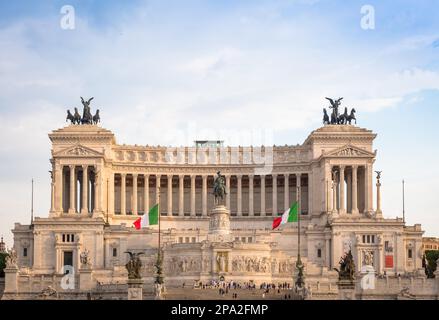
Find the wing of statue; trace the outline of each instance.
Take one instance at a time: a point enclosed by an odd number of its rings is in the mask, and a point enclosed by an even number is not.
[[[91,100],[95,99],[93,98],[95,97],[91,97],[87,102],[87,104],[90,104]]]
[[[129,254],[131,259],[133,258],[133,253],[129,251],[127,251],[123,253],[128,253]]]
[[[84,101],[83,97],[79,97],[81,98],[81,102],[84,104],[85,101]]]
[[[334,106],[335,103],[333,99],[326,97],[324,98],[328,100],[329,100],[331,104],[331,106]]]

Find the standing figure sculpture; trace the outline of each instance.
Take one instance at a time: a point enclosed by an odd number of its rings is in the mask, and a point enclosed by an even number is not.
[[[338,99],[333,99],[326,97],[326,98],[331,104],[330,109],[334,109],[333,110],[331,117],[331,124],[338,124],[339,114],[338,109],[341,103],[342,97]]]
[[[223,200],[225,194],[226,196],[227,192],[226,191],[225,180],[223,176],[222,177],[220,171],[217,172],[217,177],[215,178],[213,190],[213,194],[215,198],[215,203],[217,206],[220,202],[220,199]]]
[[[82,121],[81,119],[82,124],[92,124],[93,120],[93,117],[90,110],[90,102],[95,98],[93,97],[86,101],[81,97],[81,102],[83,105],[83,114]]]
[[[139,257],[140,255],[145,254],[142,252],[138,253],[134,253],[128,251],[124,253],[128,253],[130,255],[130,259],[126,265],[125,265],[128,272],[128,278],[131,279],[141,279],[141,271],[142,263]]]

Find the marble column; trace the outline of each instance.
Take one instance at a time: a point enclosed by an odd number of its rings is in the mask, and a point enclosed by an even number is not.
[[[339,180],[340,186],[340,196],[340,214],[342,214],[346,213],[345,200],[345,166],[340,166],[340,182]]]
[[[376,202],[377,200],[376,209],[376,215],[377,217],[381,217],[382,216],[381,203],[381,194],[380,190],[381,186],[380,180],[381,179],[377,178],[376,187]]]
[[[289,194],[289,174],[284,174],[284,211],[286,210],[290,207]]]
[[[191,216],[195,216],[196,214],[196,188],[195,181],[196,175],[192,175],[190,176],[191,178]]]
[[[179,216],[184,216],[184,175],[179,175]]]
[[[167,175],[167,214],[168,216],[172,216],[173,215],[172,200],[172,181],[173,175]]]
[[[266,197],[265,190],[265,175],[261,175],[260,177],[261,181],[260,186],[260,198],[261,202],[260,207],[261,207],[261,211],[260,215],[263,216],[267,215],[266,214],[266,206],[265,199],[266,201],[265,195]]]
[[[58,161],[55,161],[54,181],[55,187],[55,191],[54,189],[55,195],[55,202],[54,207],[55,205],[55,209],[58,213],[62,213],[64,212],[64,208],[63,201],[64,197],[63,192],[65,193],[67,189],[67,188],[64,187],[65,180],[64,175],[64,167],[60,165]]]
[[[121,215],[126,215],[126,175],[127,174],[123,173],[121,175]]]
[[[313,194],[314,190],[313,181],[313,176],[312,172],[310,172],[307,174],[308,180],[308,190],[307,194],[308,198],[308,214],[311,215],[312,215],[314,209],[313,206]]]
[[[137,174],[133,174],[132,177],[133,188],[132,189],[133,198],[132,205],[132,209],[133,215],[138,215],[138,185],[137,187],[138,180],[138,176]]]
[[[237,175],[237,216],[242,216],[242,175]]]
[[[70,200],[69,213],[75,213],[76,211],[76,196],[75,187],[76,178],[75,171],[75,167],[74,165],[70,165],[69,167],[70,171]]]
[[[254,177],[253,175],[249,175],[249,216],[254,216]]]
[[[203,216],[207,216],[207,175],[203,175],[202,178],[202,214]]]
[[[351,192],[352,198],[352,202],[351,200],[352,206],[352,214],[358,214],[358,186],[357,188],[358,181],[358,166],[352,166],[352,194]]]
[[[372,187],[373,189],[372,182],[372,165],[368,163],[364,168],[365,169],[364,186],[364,190],[365,196],[364,194],[365,200],[365,213],[371,213],[373,210],[373,196]]]
[[[227,209],[231,210],[230,209],[230,175],[226,175],[226,193],[227,191],[226,198],[226,205]]]
[[[83,171],[82,178],[82,204],[81,213],[84,214],[88,214],[89,210],[88,205],[88,167],[87,165],[83,165],[82,168],[82,173]]]
[[[149,211],[149,175],[145,174],[144,177],[144,213],[148,213]]]
[[[337,179],[338,179],[336,171],[332,171],[332,181],[331,185],[332,191],[332,211],[335,216],[338,212],[337,203],[337,186],[338,188]]]
[[[277,208],[277,176],[278,175],[274,174],[272,176],[272,216],[276,216],[278,215]]]
[[[101,192],[101,183],[99,183],[100,181],[100,174],[101,174],[96,165],[94,168],[94,175],[93,192],[94,190],[93,197],[93,213],[101,211],[101,202],[99,201]]]

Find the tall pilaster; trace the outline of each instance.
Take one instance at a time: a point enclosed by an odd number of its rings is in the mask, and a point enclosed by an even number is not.
[[[237,175],[237,216],[242,216],[242,175]]]
[[[254,177],[253,175],[249,175],[249,216],[254,216]]]
[[[179,175],[179,216],[184,216],[184,175]]]
[[[196,189],[195,181],[196,175],[192,174],[194,175],[189,176],[191,177],[191,216],[195,216],[196,214],[196,192],[195,187]]]
[[[173,175],[167,175],[167,214],[168,216],[172,216],[173,215],[172,200],[172,181]]]
[[[75,167],[74,165],[70,165],[69,167],[70,171],[70,189],[70,200],[69,213],[75,213],[76,211],[76,196],[75,187],[76,182]]]
[[[289,174],[284,174],[284,211],[286,210],[290,207],[289,194]]]
[[[277,216],[278,215],[277,204],[277,176],[276,174],[272,174],[272,214],[273,216]]]
[[[132,176],[133,188],[133,194],[132,209],[133,215],[138,215],[138,185],[137,187],[138,181],[138,176],[137,174],[133,174]]]
[[[345,200],[345,166],[340,166],[340,196],[340,214],[342,214],[346,213]]]
[[[352,214],[358,214],[358,186],[357,188],[358,180],[358,166],[353,166],[352,169],[352,203]]]
[[[64,167],[63,166],[59,164],[59,162],[55,160],[55,170],[54,174],[55,182],[54,180],[55,187],[55,191],[54,189],[55,195],[55,204],[54,204],[56,212],[60,213],[64,212],[63,201],[64,196],[63,193],[67,192],[67,188],[63,187],[65,182],[64,171]]]
[[[127,174],[123,173],[121,175],[121,215],[126,215],[126,175]]]
[[[337,215],[338,214],[337,201],[337,192],[338,184],[337,182],[338,178],[337,173],[336,171],[332,171],[332,181],[331,185],[332,193],[332,209],[333,215]]]
[[[308,193],[307,191],[308,199],[308,214],[311,215],[312,215],[314,209],[313,206],[313,194],[314,190],[313,179],[313,174],[314,173],[310,172],[307,174],[308,178]]]
[[[203,216],[207,216],[207,175],[203,175],[202,178],[202,214]]]
[[[267,215],[266,214],[266,201],[265,195],[266,197],[265,190],[265,175],[261,175],[260,177],[261,181],[260,186],[260,196],[261,204],[260,202],[261,211],[260,215],[263,216]]]
[[[365,180],[364,178],[365,184],[365,188],[364,186],[365,194],[365,212],[370,214],[373,210],[373,198],[372,171],[372,164],[367,163],[365,167]]]
[[[149,175],[145,174],[144,177],[144,212],[147,213],[149,212],[149,179]]]

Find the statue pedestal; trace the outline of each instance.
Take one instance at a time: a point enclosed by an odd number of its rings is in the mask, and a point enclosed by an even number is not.
[[[210,214],[210,219],[208,237],[208,241],[213,242],[219,242],[230,241],[230,211],[223,205],[216,205],[212,210]]]
[[[341,280],[337,283],[339,291],[338,299],[341,300],[354,300],[356,299],[355,290],[355,284],[353,281],[349,280]]]
[[[16,266],[11,266],[13,267],[8,267],[4,269],[5,277],[5,287],[4,291],[5,295],[8,294],[16,294],[18,291],[18,267]]]
[[[79,269],[79,284],[80,290],[91,290],[95,287],[92,276],[92,270],[90,266],[84,266],[86,267],[81,267],[81,269]]]
[[[127,283],[128,285],[128,300],[143,300],[143,285],[144,281],[141,279],[129,279]]]

